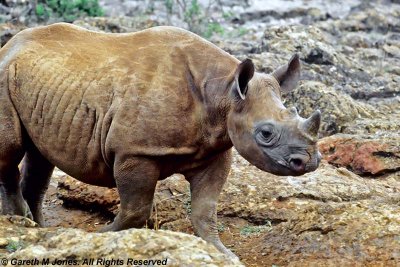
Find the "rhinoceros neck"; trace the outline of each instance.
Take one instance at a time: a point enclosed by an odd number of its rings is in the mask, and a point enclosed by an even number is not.
[[[149,54],[158,55],[156,59],[162,58],[163,67],[156,67],[164,72],[158,74],[164,76],[163,83],[167,81],[169,94],[178,94],[180,97],[176,100],[180,102],[185,99],[194,104],[185,112],[194,114],[199,117],[189,123],[201,133],[202,137],[197,136],[191,145],[197,146],[198,156],[207,156],[209,151],[219,151],[228,149],[233,146],[228,134],[226,117],[230,109],[229,89],[236,69],[240,61],[210,42],[188,31],[172,27],[164,26],[152,28],[136,34],[137,38],[141,40],[142,45],[145,40],[152,40],[146,48],[150,51]]]
[[[218,48],[210,47],[207,53],[208,57],[202,57],[188,62],[188,73],[187,77],[193,96],[202,107],[203,113],[203,129],[206,141],[208,145],[221,150],[226,150],[233,146],[229,137],[227,129],[227,117],[231,107],[230,89],[233,79],[234,73],[239,61],[230,55]],[[196,54],[196,53],[196,52],[190,54]]]

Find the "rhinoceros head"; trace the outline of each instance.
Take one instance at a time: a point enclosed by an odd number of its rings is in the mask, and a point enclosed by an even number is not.
[[[278,175],[301,175],[307,172],[313,171],[318,167],[321,156],[317,147],[318,132],[322,115],[318,109],[307,119],[300,117],[295,108],[286,109],[281,100],[281,92],[288,92],[296,87],[300,74],[300,63],[298,55],[294,55],[288,63],[274,71],[271,75],[255,73],[252,61],[247,59],[240,63],[237,68],[232,83],[233,106],[228,115],[228,133],[233,144],[240,154],[250,162],[262,170]]]

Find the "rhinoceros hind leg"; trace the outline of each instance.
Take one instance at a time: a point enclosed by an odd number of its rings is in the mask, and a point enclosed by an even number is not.
[[[229,173],[231,161],[231,152],[229,151],[222,153],[205,168],[193,171],[184,175],[190,183],[191,197],[191,219],[195,234],[199,236],[208,242],[212,243],[217,249],[228,256],[236,258],[237,256],[224,246],[220,240],[218,233],[217,222],[217,201],[224,184]]]
[[[130,159],[122,162],[117,159],[115,164],[114,175],[117,187],[120,197],[120,210],[118,214],[115,218],[112,224],[107,225],[100,230],[100,232],[111,231],[117,231],[132,228],[138,228],[144,226],[146,222],[149,218],[151,213],[154,194],[155,189],[160,173],[159,169],[155,163],[146,159]]]
[[[2,208],[2,214],[19,215],[32,218],[28,206],[23,198],[20,183],[20,174],[18,166],[23,157],[25,152],[23,148],[20,122],[14,109],[5,103],[4,105],[0,105],[0,192]]]
[[[20,180],[20,174],[18,168],[18,164],[11,164],[2,160],[0,160],[0,178],[0,192],[2,208],[2,214],[17,215],[24,216],[32,219],[32,215],[27,204],[23,198],[20,186],[19,184]]]
[[[27,201],[29,207],[32,214],[33,218],[40,226],[44,226],[43,216],[41,211],[44,195],[48,187],[51,175],[54,169],[54,165],[53,165],[45,158],[42,155],[33,144],[29,144],[23,161],[22,170],[22,191],[24,199]]]

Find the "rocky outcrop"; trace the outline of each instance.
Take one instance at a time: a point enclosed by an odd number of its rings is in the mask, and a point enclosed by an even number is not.
[[[398,239],[400,231],[400,207],[396,204],[400,201],[399,197],[391,199],[387,198],[371,201],[367,200],[342,203],[320,203],[310,200],[298,201],[288,200],[285,204],[294,207],[297,216],[288,221],[275,226],[272,230],[254,238],[251,242],[242,244],[249,248],[248,252],[269,255],[264,265],[277,263],[284,266],[397,266],[399,259],[399,253],[400,249]],[[250,246],[257,244],[265,244],[260,251]]]
[[[290,93],[285,98],[285,102],[286,106],[295,106],[303,117],[307,117],[316,109],[322,110],[322,122],[320,135],[329,135],[343,131],[342,127],[347,123],[351,122],[357,118],[370,118],[374,116],[377,111],[370,105],[360,102],[354,101],[350,96],[339,91],[334,90],[332,87],[327,86],[320,82],[312,81],[304,81],[297,89]]]
[[[90,265],[84,260],[94,259],[93,265],[103,265],[107,262],[111,265],[129,265],[127,260],[149,260],[166,262],[168,266],[244,266],[237,260],[228,258],[219,252],[212,246],[199,238],[186,234],[160,230],[156,231],[145,229],[132,229],[118,232],[100,233],[90,233],[77,229],[53,228],[38,228],[36,224],[28,219],[17,216],[0,216],[0,254],[8,260],[10,265],[27,266],[36,259],[40,261],[36,265],[42,265],[42,259],[47,259],[51,262],[57,261],[55,265],[68,265],[64,261],[70,261],[69,265]],[[138,265],[153,265],[143,263]],[[22,263],[22,259],[29,262]]]
[[[0,24],[0,43],[2,48],[15,34],[16,34],[20,31],[27,28],[26,26],[22,24],[18,24],[4,23],[5,24]]]
[[[303,265],[316,264],[323,266],[362,264],[360,265],[391,264],[400,259],[396,251],[400,251],[400,245],[396,243],[395,236],[400,235],[398,199],[400,182],[399,175],[395,173],[388,177],[377,180],[363,178],[344,168],[337,168],[324,161],[318,170],[300,177],[279,177],[263,172],[252,166],[235,152],[231,173],[219,201],[218,211],[221,239],[246,263],[257,262],[258,266],[299,264]],[[190,196],[187,181],[181,176],[177,175],[160,182],[156,194],[152,218],[159,228],[192,233],[188,216],[190,212]],[[103,190],[105,196],[109,196],[109,190],[80,184],[71,178],[66,178],[61,183],[60,196],[67,201],[89,205],[107,202],[104,207],[113,213],[118,205],[110,206],[115,200],[106,200],[98,190]],[[249,258],[249,254],[255,255],[256,259]],[[97,192],[97,202],[93,192]]]

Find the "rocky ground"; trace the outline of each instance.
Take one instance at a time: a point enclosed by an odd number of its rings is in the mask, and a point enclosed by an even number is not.
[[[50,265],[63,266],[73,265],[108,266],[137,266],[142,264],[133,264],[133,260],[148,260],[161,261],[157,265],[180,266],[184,265],[191,266],[220,266],[224,265],[235,266],[244,266],[236,259],[230,259],[199,238],[186,234],[168,231],[153,231],[146,229],[132,229],[120,232],[106,233],[88,233],[80,229],[46,228],[40,228],[32,221],[23,217],[15,216],[0,216],[0,246],[6,246],[11,253],[6,253],[1,263],[8,266],[46,265],[43,260],[49,259]],[[8,265],[4,264],[4,260],[8,260]],[[153,266],[151,263],[142,265]],[[90,264],[90,259],[94,260]]]
[[[300,1],[270,1],[268,6],[259,1],[253,1],[251,6],[233,4],[238,1],[220,1],[222,5],[209,9],[226,31],[208,37],[216,44],[240,59],[251,58],[260,71],[269,72],[289,59],[293,53],[299,53],[303,64],[302,82],[295,91],[284,97],[287,106],[295,106],[304,117],[317,107],[324,113],[319,147],[325,159],[318,170],[300,177],[278,177],[257,170],[236,153],[230,176],[221,196],[218,210],[220,235],[224,243],[234,251],[246,266],[398,266],[400,259],[400,22],[400,5],[394,1],[344,1],[339,6],[337,1]],[[56,173],[46,198],[45,217],[49,226],[74,227],[94,231],[112,219],[118,208],[118,195],[114,190],[88,186],[60,173]],[[129,32],[156,25],[172,23],[184,27],[188,25],[176,15],[170,16],[156,6],[154,13],[144,13],[144,1],[125,1],[119,6],[103,0],[108,15],[128,15],[122,17],[88,18],[78,20],[73,23],[92,29],[116,32]],[[187,182],[178,174],[159,183],[152,218],[147,227],[193,233],[189,222],[190,202]],[[0,28],[2,45],[25,25],[1,24]],[[217,17],[222,8],[225,13],[231,12],[231,16]],[[139,13],[143,15],[130,17]]]

